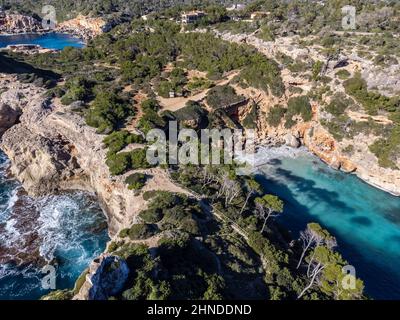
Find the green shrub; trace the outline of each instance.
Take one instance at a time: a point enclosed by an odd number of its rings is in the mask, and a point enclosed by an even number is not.
[[[149,238],[153,236],[157,233],[157,228],[155,225],[145,224],[134,224],[129,230],[128,235],[131,240],[143,240]]]
[[[252,106],[250,111],[243,120],[242,123],[245,129],[256,129],[257,127],[257,114],[258,108],[257,104],[254,103]]]
[[[153,99],[149,99],[142,102],[141,107],[144,114],[142,116],[138,123],[138,128],[142,130],[145,134],[150,130],[156,128],[163,128],[166,124],[163,118],[161,118],[158,114],[158,112],[160,108],[157,101]]]
[[[130,175],[125,179],[125,183],[128,184],[128,189],[131,190],[139,190],[143,188],[145,186],[147,179],[146,175],[141,173],[135,173]]]
[[[187,86],[188,90],[192,91],[201,90],[205,90],[210,88],[213,84],[211,81],[205,78],[202,78],[194,77],[188,84]]]
[[[369,148],[371,152],[375,154],[379,161],[379,165],[385,168],[389,168],[397,170],[398,166],[396,165],[396,161],[400,152],[400,125],[396,125],[391,131],[387,137],[379,139],[373,144]]]
[[[159,96],[166,98],[169,98],[169,94],[171,91],[175,91],[175,90],[172,83],[170,81],[166,80],[161,80],[156,89]]]
[[[278,127],[281,122],[287,110],[287,109],[279,105],[276,105],[270,110],[268,114],[267,119],[268,124],[274,127]]]
[[[370,91],[368,90],[366,81],[362,79],[359,73],[354,76],[354,77],[349,79],[344,82],[344,86],[347,94],[348,94],[355,98],[364,108],[370,115],[376,115],[380,109],[389,112],[395,112],[400,106],[400,97],[392,97],[390,98],[382,95],[377,92]]]
[[[297,96],[299,97],[294,97],[290,98],[288,102],[288,106],[285,119],[286,119],[285,127],[288,128],[292,127],[295,123],[293,120],[293,116],[297,115],[301,115],[304,121],[310,121],[312,118],[312,111],[311,106],[309,100],[307,96]]]
[[[231,86],[227,85],[223,86],[218,86],[211,89],[209,91],[207,94],[207,102],[210,107],[214,109],[216,109],[224,107],[238,102],[244,99],[243,98],[243,97],[237,95],[235,90]]]
[[[351,74],[345,69],[342,69],[340,70],[335,74],[339,79],[344,80],[348,79],[349,78]]]
[[[86,276],[89,272],[89,270],[87,267],[81,274],[76,281],[74,286],[73,293],[75,295],[79,293],[79,292],[86,280]]]
[[[73,291],[66,289],[64,290],[59,290],[53,291],[46,295],[41,297],[40,300],[72,300],[72,299],[74,295]]]
[[[336,94],[336,95],[332,97],[330,104],[326,107],[326,111],[332,114],[332,115],[339,116],[343,115],[348,107],[351,103],[352,102],[348,99],[342,94]]]
[[[157,196],[158,192],[161,192],[157,190],[150,190],[143,193],[143,198],[146,202],[147,201]]]
[[[152,166],[148,163],[146,155],[146,149],[136,149],[132,151],[131,151],[130,155],[131,159],[131,168],[134,169],[144,169],[149,168]]]
[[[113,154],[118,152],[128,145],[132,143],[144,143],[144,138],[140,135],[138,135],[132,134],[126,131],[115,131],[109,135],[105,138],[104,138],[103,142],[109,149],[109,153]]]
[[[91,107],[86,114],[86,121],[88,125],[92,126],[97,128],[99,133],[107,133],[111,132],[116,129],[121,122],[125,120],[128,115],[133,115],[133,109],[131,108],[121,99],[114,93],[104,92],[99,92],[96,97]]]
[[[129,228],[124,228],[126,229],[122,229],[119,234],[119,237],[124,238],[128,236],[129,234]]]
[[[312,69],[312,77],[314,81],[318,81],[320,78],[321,72],[324,65],[325,64],[321,61],[317,61],[313,64]]]
[[[114,175],[119,175],[124,173],[131,168],[131,154],[127,152],[122,152],[124,153],[112,154],[107,157],[106,163],[109,168],[111,174]]]
[[[201,106],[198,102],[192,101],[189,100],[186,104],[185,107],[178,110],[174,112],[174,115],[178,121],[182,121],[193,120],[200,121],[206,114],[206,112]]]
[[[142,211],[139,215],[139,216],[145,223],[149,223],[152,224],[157,223],[163,218],[163,214],[161,209],[155,208],[156,209],[153,208]]]

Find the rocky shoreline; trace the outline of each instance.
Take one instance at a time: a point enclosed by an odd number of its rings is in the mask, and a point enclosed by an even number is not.
[[[58,101],[53,101],[43,96],[45,90],[30,84],[19,83],[14,76],[2,75],[0,79],[0,88],[8,88],[0,97],[0,135],[2,139],[0,146],[12,162],[11,172],[23,185],[28,194],[35,196],[48,194],[58,190],[69,189],[78,189],[96,193],[108,216],[111,235],[115,234],[124,224],[131,222],[144,203],[140,196],[136,196],[134,192],[127,189],[124,180],[125,176],[112,177],[105,162],[106,151],[103,147],[103,136],[96,134],[95,129],[87,126],[81,116],[72,112]],[[357,162],[342,155],[339,149],[335,147],[335,142],[320,125],[312,122],[300,124],[290,131],[268,130],[259,142],[266,141],[265,136],[270,137],[270,142],[277,142],[296,147],[303,145],[331,167],[355,174],[361,179],[374,186],[395,195],[400,195],[394,179],[386,179],[384,174],[387,169],[382,169],[382,172],[370,172],[371,168],[360,167]],[[150,169],[153,176],[158,174],[163,181],[169,181],[162,169]],[[398,172],[392,174],[397,176]]]
[[[78,37],[86,41],[90,40],[96,36],[108,31],[111,27],[111,24],[100,18],[93,18],[80,15],[76,18],[59,23],[54,29],[44,29],[40,21],[32,17],[19,14],[7,14],[3,17],[0,17],[0,35],[38,34],[42,34],[54,32],[63,33]]]

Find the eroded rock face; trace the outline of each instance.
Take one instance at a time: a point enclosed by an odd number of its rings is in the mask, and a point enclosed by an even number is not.
[[[146,204],[141,194],[137,195],[134,191],[128,189],[125,182],[127,175],[112,177],[105,162],[107,150],[103,146],[104,136],[97,134],[95,129],[87,126],[83,117],[71,111],[68,107],[62,106],[59,102],[50,100],[44,96],[45,90],[36,87],[32,84],[20,84],[15,77],[0,77],[0,88],[7,87],[7,91],[0,95],[0,102],[19,108],[22,113],[17,124],[12,126],[12,121],[7,124],[10,128],[3,135],[0,147],[7,155],[11,161],[11,173],[22,183],[25,190],[32,196],[48,195],[58,190],[83,190],[95,193],[108,218],[108,227],[110,236],[115,235],[119,230],[132,224],[133,220]],[[158,168],[152,168],[143,172],[154,178],[146,185],[145,190],[160,189],[175,192],[185,192],[172,184],[164,171]]]
[[[21,113],[19,110],[14,109],[7,104],[2,103],[4,104],[0,104],[0,138],[4,133],[5,131],[14,125],[17,121]]]
[[[91,18],[80,14],[76,18],[62,22],[57,27],[57,31],[72,33],[80,37],[85,39],[89,39],[101,34],[110,30],[111,26],[105,21],[101,18]]]
[[[31,17],[23,15],[17,14],[7,14],[3,17],[0,17],[0,33],[21,33],[34,32],[41,31],[42,27],[41,23],[37,20]]]
[[[90,300],[107,300],[108,298],[117,294],[123,289],[124,285],[128,278],[129,274],[129,268],[125,260],[119,257],[115,256],[102,255],[102,256],[94,260],[89,270],[89,274],[87,276],[88,282],[92,285],[88,291],[87,298]],[[85,294],[85,289],[84,287],[81,294]],[[91,269],[94,274],[91,274]]]

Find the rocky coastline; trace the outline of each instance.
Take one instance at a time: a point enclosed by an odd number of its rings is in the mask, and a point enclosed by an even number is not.
[[[100,18],[95,18],[79,15],[75,18],[70,20],[64,21],[56,25],[55,29],[49,29],[43,28],[42,23],[38,20],[32,17],[26,15],[6,13],[4,16],[0,16],[0,35],[32,34],[41,34],[55,32],[63,33],[78,37],[86,41],[87,41],[107,31],[111,28],[111,24]]]
[[[14,75],[5,75],[0,73],[0,147],[7,155],[11,162],[10,171],[22,184],[28,195],[33,196],[45,195],[64,190],[82,190],[95,193],[107,217],[109,234],[112,239],[120,230],[134,222],[138,214],[146,205],[144,198],[126,187],[125,178],[129,173],[114,178],[105,163],[106,151],[102,143],[104,136],[97,134],[95,129],[87,126],[82,116],[71,111],[70,107],[63,106],[58,99],[52,99],[45,96],[45,90],[34,85],[21,83]],[[313,105],[313,121],[300,122],[290,129],[286,129],[283,125],[276,127],[270,127],[263,116],[256,122],[260,133],[259,142],[261,146],[267,143],[270,147],[281,143],[296,148],[303,146],[333,168],[357,175],[362,180],[393,195],[400,196],[400,171],[396,170],[381,168],[372,154],[368,153],[367,139],[372,138],[359,135],[352,142],[360,148],[361,152],[349,155],[343,151],[346,145],[335,140],[320,123],[318,106]],[[171,181],[164,170],[157,168],[142,171],[152,177],[143,190],[166,190],[185,193],[185,191]],[[93,275],[101,276],[101,270],[112,257],[105,254],[91,264],[85,283],[76,299],[86,299],[91,295],[102,295],[102,292],[93,292]],[[261,106],[263,113],[267,112],[269,107],[277,102],[284,103],[288,101],[272,101],[270,97],[263,97],[265,103]],[[64,26],[62,30],[74,29],[77,22]],[[122,274],[127,272],[122,264]]]

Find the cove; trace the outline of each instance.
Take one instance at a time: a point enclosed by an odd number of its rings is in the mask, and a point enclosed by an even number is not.
[[[51,32],[52,33],[36,34],[26,34],[4,35],[0,35],[0,49],[9,46],[7,45],[26,44],[30,44],[39,45],[44,48],[49,49],[61,50],[67,46],[72,47],[81,48],[85,46],[81,39],[67,34]]]
[[[109,239],[107,229],[106,219],[95,197],[88,193],[79,191],[65,192],[44,197],[32,198],[26,195],[19,182],[7,176],[7,170],[9,162],[4,153],[0,152],[0,300],[29,300],[38,299],[51,291],[42,289],[42,279],[47,274],[41,272],[42,267],[47,264],[55,267],[56,275],[56,290],[72,289],[77,278],[89,265],[92,260],[103,252]]]
[[[357,276],[364,281],[366,294],[375,299],[400,299],[400,198],[391,195],[367,184],[355,176],[334,170],[314,156],[303,150],[295,151],[286,147],[273,150],[269,149],[261,149],[257,155],[255,160],[259,165],[256,177],[268,193],[276,194],[285,201],[285,212],[278,218],[278,222],[291,231],[294,238],[298,238],[300,231],[304,229],[309,222],[318,222],[337,238],[338,244],[338,250],[348,262],[356,268]]]

